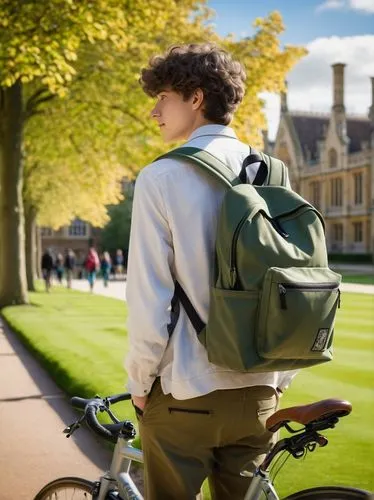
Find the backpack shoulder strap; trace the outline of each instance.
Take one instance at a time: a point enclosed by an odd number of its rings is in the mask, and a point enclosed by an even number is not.
[[[184,147],[177,148],[157,158],[157,160],[167,158],[175,158],[188,161],[202,168],[207,171],[222,182],[228,187],[232,187],[240,183],[240,180],[236,174],[225,164],[223,162],[207,151],[198,148],[186,146]]]
[[[263,159],[269,168],[269,172],[267,178],[266,185],[277,186],[282,186],[286,187],[286,181],[287,177],[286,172],[286,167],[284,163],[280,160],[272,157],[264,153],[260,152],[260,155]]]

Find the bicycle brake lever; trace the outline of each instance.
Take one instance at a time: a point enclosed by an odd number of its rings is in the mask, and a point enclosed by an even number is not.
[[[99,406],[99,410],[102,412],[106,412],[114,423],[120,423],[120,421],[113,413],[110,409],[110,402],[108,398],[106,398],[102,400],[103,403],[104,404]]]
[[[63,433],[65,433],[67,438],[69,438],[80,426],[79,422],[75,422],[71,424],[68,427],[63,430]]]
[[[63,433],[65,433],[67,438],[69,438],[81,425],[82,421],[86,420],[85,419],[85,415],[83,415],[80,419],[75,422],[74,422],[67,427],[63,430]]]

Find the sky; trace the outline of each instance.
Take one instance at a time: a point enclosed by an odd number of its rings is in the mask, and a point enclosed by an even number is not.
[[[288,88],[288,106],[290,110],[328,113],[332,105],[332,72],[331,65],[338,62],[346,64],[345,71],[345,104],[347,114],[367,115],[372,96],[370,77],[374,77],[374,0],[208,0],[207,5],[215,11],[214,23],[219,34],[224,35],[231,33],[238,39],[253,34],[252,22],[258,17],[263,17],[275,10],[281,12],[286,29],[281,36],[281,44],[302,45],[308,49],[308,53],[291,71],[287,76]],[[264,93],[269,130],[269,139],[274,139],[279,121],[279,95]]]

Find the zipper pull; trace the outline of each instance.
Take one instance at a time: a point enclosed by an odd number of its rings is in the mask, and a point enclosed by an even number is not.
[[[339,287],[337,291],[338,293],[338,303],[337,307],[340,308],[341,306],[341,293]]]
[[[280,309],[287,310],[286,295],[287,290],[286,289],[280,282],[278,285],[281,307],[282,308]]]

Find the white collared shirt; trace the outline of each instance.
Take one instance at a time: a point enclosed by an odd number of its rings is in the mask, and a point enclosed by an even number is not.
[[[170,393],[177,399],[187,399],[203,395],[218,389],[229,389],[257,385],[266,385],[283,388],[288,385],[295,372],[246,373],[233,371],[211,364],[208,360],[206,351],[198,339],[195,331],[182,306],[177,324],[169,340],[167,326],[170,321],[170,305],[174,290],[174,279],[180,283],[202,320],[207,322],[209,303],[209,286],[214,253],[218,213],[226,189],[220,182],[190,163],[173,159],[161,159],[144,168],[137,178],[133,207],[128,266],[127,287],[129,349],[125,362],[128,378],[128,389],[134,396],[148,395],[155,377],[160,376],[164,394]],[[215,155],[239,174],[243,161],[249,153],[249,147],[238,140],[232,129],[221,125],[206,125],[195,130],[185,145],[204,149]]]

